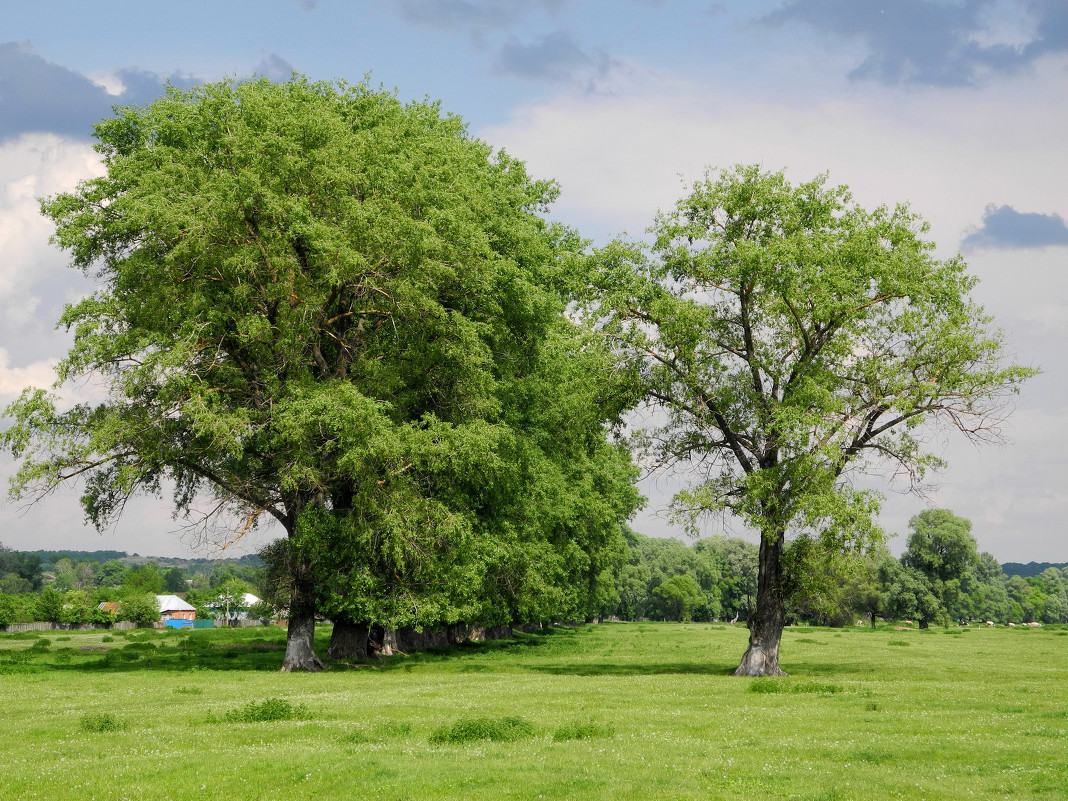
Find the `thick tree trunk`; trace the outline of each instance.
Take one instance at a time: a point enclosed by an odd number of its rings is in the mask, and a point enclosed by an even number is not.
[[[363,660],[368,658],[368,639],[370,627],[365,623],[356,623],[342,615],[335,616],[333,630],[327,654],[330,659],[354,659]]]
[[[290,569],[291,591],[286,651],[281,670],[287,672],[296,670],[321,671],[325,667],[314,651],[314,636],[316,605],[313,572],[307,557],[301,553],[290,552]]]
[[[749,646],[734,674],[738,676],[787,676],[778,666],[778,651],[785,620],[784,587],[782,572],[782,558],[785,536],[783,531],[762,534],[759,552],[758,590],[755,607],[748,616],[747,624],[750,630]]]

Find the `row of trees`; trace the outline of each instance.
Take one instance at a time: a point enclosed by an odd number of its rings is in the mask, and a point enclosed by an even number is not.
[[[968,520],[938,508],[920,513],[911,521],[907,549],[899,560],[882,549],[843,558],[821,553],[818,563],[801,564],[802,578],[792,581],[787,601],[788,620],[830,626],[850,625],[859,618],[913,619],[922,626],[968,621],[1068,623],[1068,568],[1049,567],[1034,577],[1006,576],[993,555],[979,551]],[[598,596],[578,612],[604,617],[685,621],[748,620],[757,591],[758,546],[746,540],[721,536],[699,539],[690,546],[676,539],[650,538],[624,528],[624,546],[608,567]],[[154,621],[159,614],[143,608],[145,595],[160,592],[161,582],[177,569],[161,572],[151,563],[132,570],[119,562],[126,571],[124,583],[61,591],[56,582],[39,593],[10,594],[0,591],[0,624],[36,620],[72,623],[106,622],[115,618],[96,609],[101,601],[121,601],[118,619]],[[220,598],[238,599],[245,592],[271,596],[284,613],[285,602],[262,569],[227,565],[197,576],[185,596],[203,618],[220,615]],[[787,563],[792,567],[812,545],[800,539],[789,547]]]
[[[851,625],[858,619],[915,620],[921,627],[971,621],[1068,623],[1068,568],[1049,567],[1036,577],[1006,576],[992,554],[979,551],[969,521],[943,509],[931,509],[912,518],[906,550],[898,560],[881,547],[862,555],[821,552],[810,539],[800,538],[786,546],[787,577],[786,614],[788,621],[834,626]],[[758,548],[743,539],[716,537],[702,539],[689,546],[677,540],[651,539],[628,531],[626,556],[616,571],[616,604],[605,607],[601,613],[629,620],[641,618],[679,620],[747,619],[753,608],[757,589]]]
[[[750,642],[737,673],[775,676],[791,581],[815,595],[818,554],[837,555],[878,542],[877,497],[850,484],[850,472],[885,460],[917,482],[939,460],[922,447],[919,423],[943,424],[978,438],[996,433],[1004,397],[1034,372],[1006,360],[1001,336],[969,295],[973,282],[960,259],[935,260],[923,221],[904,207],[865,210],[822,177],[796,186],[753,165],[709,174],[671,211],[656,218],[649,243],[618,241],[594,251],[573,231],[543,218],[556,185],[531,179],[521,162],[470,137],[458,117],[363,86],[230,81],[169,92],[144,108],[123,108],[95,128],[105,174],[42,203],[73,266],[97,279],[95,294],[67,308],[60,322],[74,331],[74,347],[58,367],[60,382],[91,377],[106,388],[106,401],[63,409],[44,391],[28,390],[11,406],[3,443],[20,461],[13,494],[39,497],[68,481],[83,480],[83,505],[92,524],[105,527],[134,494],[170,491],[176,509],[210,525],[221,514],[239,535],[270,514],[287,533],[267,559],[291,619],[283,669],[322,667],[312,648],[315,615],[329,615],[345,642],[357,642],[370,622],[398,625],[551,620],[604,606],[613,591],[611,565],[623,548],[622,527],[638,503],[630,452],[612,437],[629,410],[644,406],[654,424],[627,442],[652,463],[688,468],[694,482],[674,500],[677,515],[732,514],[760,533],[755,601],[749,613]],[[660,588],[663,601],[687,587]],[[787,534],[801,536],[788,557]]]

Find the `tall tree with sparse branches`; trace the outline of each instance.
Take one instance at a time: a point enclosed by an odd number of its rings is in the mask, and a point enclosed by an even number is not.
[[[731,513],[761,533],[757,601],[749,618],[750,640],[737,675],[779,675],[779,646],[784,620],[783,552],[788,533],[819,537],[828,547],[851,548],[878,541],[879,495],[855,484],[857,474],[886,468],[919,487],[926,470],[943,464],[923,443],[933,427],[951,428],[978,442],[995,438],[1008,410],[1007,399],[1035,370],[1010,363],[1002,336],[968,295],[975,283],[961,258],[936,259],[922,220],[905,206],[867,210],[854,203],[846,186],[828,186],[825,176],[793,187],[783,176],[749,165],[709,174],[670,212],[656,218],[651,247],[619,240],[598,253],[601,273],[587,311],[652,411],[636,439],[655,464],[689,470],[694,481],[674,498],[674,511],[693,522],[708,513]]]

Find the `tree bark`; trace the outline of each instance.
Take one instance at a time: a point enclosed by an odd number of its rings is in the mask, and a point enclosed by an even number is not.
[[[782,555],[786,533],[780,530],[762,533],[759,554],[758,585],[756,603],[747,620],[750,632],[749,645],[734,676],[787,676],[778,666],[778,651],[785,620],[784,588],[782,570]]]
[[[334,616],[334,625],[327,654],[330,659],[352,659],[363,660],[368,658],[368,639],[370,626],[366,623],[357,623],[342,615]]]
[[[307,556],[292,549],[290,553],[290,570],[291,592],[286,652],[281,669],[284,673],[296,670],[320,671],[326,668],[314,652],[314,637],[316,606],[313,571]]]

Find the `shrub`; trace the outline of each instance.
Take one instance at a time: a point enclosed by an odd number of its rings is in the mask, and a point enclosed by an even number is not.
[[[154,651],[158,647],[154,644],[149,642],[142,642],[138,641],[129,643],[122,647],[124,651]]]
[[[483,740],[509,742],[534,736],[533,726],[522,718],[514,717],[504,717],[502,718],[477,718],[461,719],[450,725],[438,729],[430,736],[430,744],[460,744]]]
[[[160,617],[159,605],[154,595],[147,594],[128,598],[120,603],[115,618],[121,621],[130,621],[136,623],[152,623],[158,621]]]
[[[303,718],[308,717],[308,709],[302,705],[295,705],[284,699],[271,698],[258,703],[252,702],[243,707],[227,712],[224,718],[225,722],[269,722]]]
[[[125,723],[115,717],[109,713],[92,713],[82,716],[80,723],[80,727],[83,731],[92,733],[120,731],[125,728]]]

